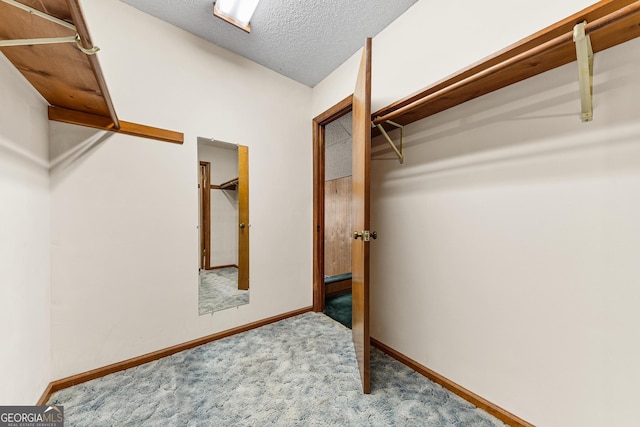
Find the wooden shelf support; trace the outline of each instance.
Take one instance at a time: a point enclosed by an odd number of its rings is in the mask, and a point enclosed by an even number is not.
[[[585,29],[586,25],[586,21],[578,24],[574,27],[573,38],[576,48],[576,52],[579,75],[579,81],[581,100],[581,106],[582,110],[581,114],[582,122],[587,122],[593,120],[593,68],[594,56],[590,38],[586,33]]]
[[[48,106],[48,116],[49,120],[104,130],[119,133],[151,139],[179,144],[183,144],[184,140],[184,134],[182,133],[124,121],[120,121],[120,127],[117,127],[109,117],[85,113],[53,106]]]
[[[234,178],[217,186],[222,190],[226,190],[230,189],[235,191],[237,187],[239,182],[239,178]]]
[[[182,144],[184,140],[183,133],[122,121],[117,116],[97,55],[99,48],[94,46],[78,0],[44,0],[24,2],[13,0],[0,0],[0,26],[4,37],[0,42],[0,50],[47,101],[50,105],[48,113],[51,120],[100,129],[173,143]]]
[[[400,145],[398,148],[380,122],[376,124],[374,121],[371,122],[372,128],[377,128],[384,137],[397,156],[399,160],[400,164],[404,164],[404,141],[405,137],[404,130],[404,126],[390,120],[387,120],[383,123],[386,123],[400,129]]]

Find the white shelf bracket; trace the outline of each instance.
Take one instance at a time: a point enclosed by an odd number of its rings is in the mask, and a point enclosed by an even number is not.
[[[60,43],[76,43],[77,47],[84,53],[88,55],[92,55],[96,53],[100,50],[97,46],[87,49],[82,46],[80,37],[78,33],[75,25],[45,13],[14,0],[0,0],[0,1],[34,15],[76,32],[76,36],[43,38],[7,40],[0,40],[0,47],[20,46],[31,45],[55,44]]]
[[[581,100],[581,106],[582,110],[581,115],[582,122],[587,122],[593,120],[593,61],[594,57],[590,37],[586,35],[585,31],[586,21],[575,25],[573,33],[573,41],[575,42],[579,75],[579,81]]]
[[[399,148],[398,148],[382,125],[371,122],[372,128],[377,127],[397,156],[401,165],[404,163],[404,141],[405,137],[404,130],[404,126],[389,120],[384,122],[400,129],[400,144]]]

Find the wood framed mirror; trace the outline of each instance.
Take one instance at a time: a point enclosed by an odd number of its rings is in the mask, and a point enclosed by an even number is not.
[[[206,138],[198,138],[199,255],[198,312],[201,315],[239,306],[249,303],[249,210],[248,147]]]

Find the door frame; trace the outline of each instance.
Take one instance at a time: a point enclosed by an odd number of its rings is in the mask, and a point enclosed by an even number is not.
[[[352,109],[352,102],[353,96],[349,95],[338,103],[313,119],[313,289],[313,312],[323,312],[325,303],[324,292],[324,247],[325,225],[325,153],[325,128],[328,124],[349,113]]]
[[[200,268],[204,270],[211,270],[210,259],[210,192],[211,188],[210,181],[210,171],[211,166],[210,162],[199,161],[199,171],[198,171],[200,179],[199,185],[201,197],[200,216]]]

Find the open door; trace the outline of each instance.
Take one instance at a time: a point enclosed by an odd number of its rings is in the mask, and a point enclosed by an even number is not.
[[[370,199],[370,162],[371,140],[371,39],[368,37],[364,47],[355,89],[353,96],[352,163],[352,224],[354,231],[352,246],[352,335],[364,393],[370,393],[370,342],[369,319],[369,265],[370,223],[369,217]]]
[[[249,191],[248,156],[248,147],[240,145],[238,145],[238,220],[239,224],[238,243],[238,290],[249,290]]]

